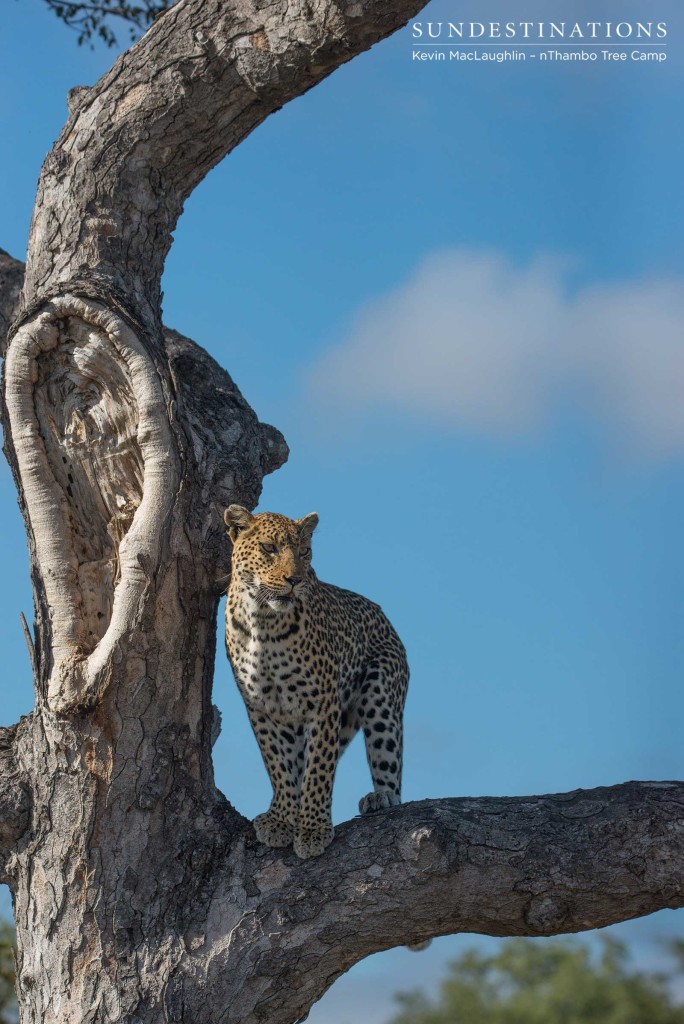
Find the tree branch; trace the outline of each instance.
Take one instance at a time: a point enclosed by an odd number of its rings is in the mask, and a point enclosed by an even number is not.
[[[553,796],[422,801],[340,825],[334,842],[322,858],[301,863],[292,852],[281,854],[256,843],[251,825],[224,811],[213,812],[201,829],[195,822],[173,826],[171,833],[185,836],[181,853],[165,838],[176,881],[186,900],[177,907],[184,947],[166,987],[166,999],[196,1024],[215,1021],[220,1006],[223,1021],[248,1024],[292,1024],[349,966],[376,951],[454,932],[480,932],[495,935],[546,935],[594,928],[660,910],[684,906],[684,783],[638,783]],[[197,452],[199,489],[182,517],[183,532],[200,537],[207,564],[227,571],[227,549],[217,530],[205,528],[213,500],[227,505],[235,487],[257,489],[259,474],[283,458],[282,442],[276,431],[260,426],[226,373],[190,341],[166,329],[165,352],[189,451]],[[162,728],[176,652],[174,646],[157,691],[138,670],[120,681],[117,701],[100,719],[106,724],[123,715],[134,735],[116,740],[124,764],[139,744],[138,719],[160,739],[148,778],[146,761],[134,786],[141,807],[162,806],[173,744],[179,747],[178,764],[190,764],[182,731]],[[28,822],[29,795],[16,766],[14,730],[7,730],[0,741],[0,867]],[[4,259],[5,289],[0,276],[0,317],[15,297],[21,265]],[[134,894],[141,906],[151,906],[150,879],[140,879]],[[128,904],[128,876],[114,885],[113,905]],[[198,701],[193,686],[171,691],[184,707]],[[200,645],[197,652],[211,668],[213,651]],[[248,444],[235,424],[251,423]],[[186,797],[177,804],[179,812],[193,803]],[[65,851],[74,851],[73,839],[67,835]]]
[[[71,116],[42,169],[31,231],[24,294],[32,307],[61,290],[74,292],[74,281],[85,274],[92,287],[90,299],[110,292],[136,304],[131,311],[146,324],[158,318],[159,284],[172,233],[186,198],[208,171],[274,111],[404,24],[425,0],[281,0],[265,5],[256,0],[182,0],[159,18],[140,41],[118,59],[110,71],[93,88],[80,90]]]
[[[542,936],[598,928],[662,909],[684,907],[684,783],[633,782],[613,787],[548,796],[421,801],[361,818],[338,827],[333,844],[321,858],[300,863],[292,853],[281,855],[247,839],[243,853],[232,852],[227,873],[217,872],[213,906],[222,906],[227,932],[214,933],[215,948],[204,948],[205,957],[184,967],[189,976],[209,963],[201,999],[210,991],[212,1004],[230,1006],[225,1022],[292,1024],[350,966],[373,952],[446,934],[473,932],[499,936]],[[235,863],[239,861],[252,893],[239,907],[235,900]],[[200,1003],[188,1004],[189,977],[185,989],[190,1019],[205,1021]],[[245,999],[260,991],[257,1010],[248,1014]]]
[[[9,880],[6,869],[7,861],[28,827],[31,804],[30,790],[25,776],[18,763],[16,753],[17,735],[20,725],[9,728],[0,728],[0,882],[7,883]]]

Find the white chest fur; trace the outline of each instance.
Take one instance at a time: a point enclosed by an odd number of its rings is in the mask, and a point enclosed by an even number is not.
[[[240,628],[228,621],[228,630],[232,630],[231,659],[238,686],[249,707],[256,711],[263,711],[272,717],[294,722],[305,722],[312,711],[308,681],[304,677],[293,650],[292,620],[290,615],[264,616],[248,598],[241,607]]]

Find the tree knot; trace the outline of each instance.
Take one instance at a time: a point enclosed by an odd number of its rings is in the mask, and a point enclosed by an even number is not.
[[[569,908],[565,902],[555,897],[539,894],[531,899],[525,911],[525,919],[530,928],[541,934],[552,934],[558,931],[568,915]]]

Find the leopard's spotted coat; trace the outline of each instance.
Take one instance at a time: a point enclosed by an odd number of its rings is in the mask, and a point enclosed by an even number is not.
[[[404,647],[379,606],[359,595],[318,580],[311,566],[311,536],[319,520],[315,513],[296,521],[274,513],[251,514],[235,504],[224,513],[233,546],[231,577],[226,610],[226,639],[228,655],[273,786],[274,796],[269,810],[254,819],[258,839],[272,847],[294,844],[295,853],[304,858],[320,855],[333,839],[331,804],[334,775],[340,755],[358,730],[363,730],[374,791],[359,801],[362,814],[400,803],[402,760],[402,718],[409,673]]]

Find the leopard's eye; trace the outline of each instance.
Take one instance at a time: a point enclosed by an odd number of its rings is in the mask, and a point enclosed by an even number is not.
[[[260,542],[260,547],[262,552],[267,555],[275,555],[277,552],[277,546],[273,544]]]
[[[310,558],[312,553],[312,550],[310,546],[306,546],[301,549],[301,553],[302,557],[306,558]]]

